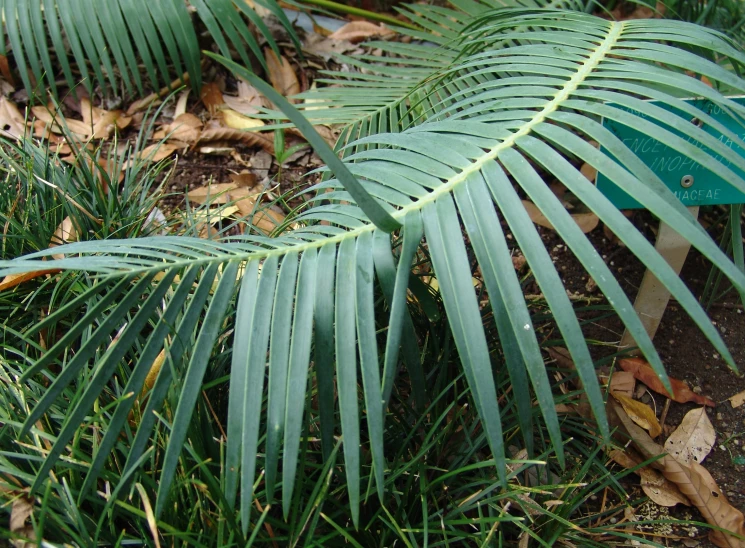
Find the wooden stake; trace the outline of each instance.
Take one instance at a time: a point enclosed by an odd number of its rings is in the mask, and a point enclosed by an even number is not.
[[[650,339],[654,338],[665,310],[670,299],[670,293],[666,288],[648,269],[644,275],[634,306]],[[655,248],[673,269],[675,273],[679,275],[691,246],[690,242],[681,236],[665,223],[660,222]],[[625,331],[619,344],[619,351],[637,345],[628,331]],[[695,220],[698,216],[699,206],[695,206],[687,208]],[[631,355],[637,355],[641,352],[637,348],[631,351]]]

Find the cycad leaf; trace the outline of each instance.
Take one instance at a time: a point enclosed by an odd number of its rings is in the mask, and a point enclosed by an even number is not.
[[[156,2],[143,2],[139,0],[112,0],[105,2],[89,0],[8,0],[0,4],[0,14],[3,20],[2,39],[7,34],[12,54],[24,85],[30,94],[42,94],[44,81],[53,95],[57,97],[56,72],[61,67],[69,88],[73,89],[82,82],[90,92],[96,84],[117,91],[120,81],[129,92],[134,82],[140,94],[144,92],[139,63],[143,66],[153,88],[170,83],[174,72],[179,78],[186,68],[195,90],[201,89],[200,51],[194,24],[187,8],[189,3],[181,0],[163,0]],[[263,64],[263,54],[249,27],[252,22],[274,50],[279,50],[267,26],[245,0],[191,0],[197,17],[202,20],[222,54],[229,58],[234,51],[246,66],[251,66],[246,45]],[[300,45],[292,25],[274,0],[266,0],[261,3],[280,16],[280,22],[298,49]],[[68,57],[68,50],[74,60],[81,78],[73,76]],[[59,67],[54,66],[48,50],[49,44],[53,46]],[[89,78],[92,69],[94,79]]]
[[[675,108],[680,99],[700,94],[744,120],[744,110],[684,71],[704,74],[733,90],[745,91],[745,82],[709,61],[656,43],[655,24],[682,44],[728,56],[735,66],[743,65],[743,56],[717,34],[691,26],[657,22],[610,22],[581,13],[548,10],[482,11],[468,0],[458,0],[464,10],[456,18],[465,34],[450,50],[450,58],[438,72],[421,45],[401,70],[385,65],[375,78],[352,80],[352,94],[342,86],[329,93],[353,105],[385,80],[407,79],[420,68],[431,75],[407,100],[356,111],[345,131],[343,164],[329,148],[320,148],[333,175],[312,189],[316,193],[276,237],[235,237],[222,242],[170,237],[70,244],[0,264],[0,275],[50,268],[44,257],[65,253],[53,266],[96,273],[91,288],[54,311],[41,326],[74,316],[80,320],[25,372],[23,382],[33,382],[46,367],[63,364],[68,347],[83,352],[66,363],[80,369],[97,356],[108,369],[106,348],[125,313],[118,300],[141,304],[154,292],[146,281],[160,273],[188,272],[190,286],[166,293],[166,311],[129,348],[139,358],[130,378],[133,392],[140,392],[146,370],[164,346],[167,360],[152,388],[123,470],[125,483],[135,476],[172,383],[180,393],[157,506],[162,509],[177,470],[186,430],[215,337],[229,315],[238,265],[245,265],[236,309],[226,451],[225,498],[231,508],[240,488],[240,519],[244,535],[248,531],[262,428],[262,396],[269,394],[272,434],[267,437],[267,470],[273,481],[284,438],[283,505],[287,514],[294,485],[308,380],[312,337],[323,455],[333,454],[336,393],[352,519],[359,522],[361,467],[371,465],[380,490],[385,463],[381,434],[384,402],[392,390],[401,338],[407,334],[407,289],[435,322],[441,298],[450,328],[442,353],[453,340],[503,484],[505,453],[493,370],[502,365],[489,338],[472,280],[472,269],[480,266],[513,386],[521,401],[516,407],[523,430],[532,425],[530,399],[536,400],[559,461],[562,457],[561,429],[532,321],[511,263],[503,229],[513,232],[574,358],[602,431],[607,433],[597,379],[575,314],[543,244],[519,201],[523,192],[532,199],[597,283],[659,373],[661,363],[627,297],[600,256],[546,184],[546,179],[559,179],[610,227],[670,290],[731,364],[731,357],[695,299],[647,241],[574,166],[587,161],[686,238],[721,270],[737,290],[745,292],[745,275],[706,234],[649,168],[599,122],[602,115],[631,125],[719,173],[733,172],[732,185],[742,188],[738,173],[743,161],[699,131],[689,131],[690,141],[678,137],[679,122],[639,99],[655,99]],[[422,233],[440,295],[408,271]],[[55,392],[34,408],[32,417],[54,416]],[[447,13],[424,6],[415,8],[441,27]],[[391,311],[377,315],[375,275]],[[91,489],[106,457],[98,453],[85,484]],[[133,401],[121,401],[115,415],[120,429]],[[378,329],[388,327],[386,353],[379,357]],[[398,267],[390,246],[404,237]],[[686,106],[685,115],[705,120],[707,115]],[[118,434],[105,433],[104,446],[113,447]],[[69,380],[63,367],[55,391]],[[675,70],[655,63],[661,54]],[[192,353],[187,348],[193,334],[198,342]],[[390,236],[379,229],[402,226]],[[349,112],[328,113],[341,121]],[[600,151],[585,141],[592,139],[602,145]],[[363,457],[359,444],[370,444]],[[361,416],[368,430],[362,435]]]
[[[168,446],[165,455],[158,487],[158,493],[155,510],[158,515],[166,504],[171,484],[174,478],[178,461],[188,430],[193,409],[200,394],[202,381],[212,350],[221,328],[225,311],[234,292],[235,279],[239,264],[234,261],[228,263],[220,275],[218,284],[204,318],[204,325],[201,330],[192,353],[190,362],[183,379],[183,385],[174,417]]]

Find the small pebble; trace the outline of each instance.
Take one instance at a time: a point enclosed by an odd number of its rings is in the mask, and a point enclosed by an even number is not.
[[[719,411],[716,415],[716,419],[720,421],[723,420],[723,414],[720,412]]]
[[[702,390],[700,386],[696,386],[692,388],[693,392],[697,394],[701,394],[702,392]]]

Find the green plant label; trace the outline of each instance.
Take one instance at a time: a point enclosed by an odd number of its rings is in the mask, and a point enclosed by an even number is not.
[[[650,168],[685,206],[745,203],[745,195],[733,187],[722,177],[692,160],[686,156],[638,130],[604,117],[602,125],[612,132]],[[707,113],[733,133],[745,141],[745,128],[740,121],[736,119],[717,105],[706,99],[692,99],[684,101]],[[613,183],[604,175],[599,173],[596,180],[597,188],[607,196],[618,209],[636,209],[644,207]],[[673,133],[694,143],[745,179],[745,172],[731,165],[728,161],[683,133],[665,125],[664,127]],[[702,125],[702,129],[718,139],[741,156],[745,156],[745,151],[720,132],[708,125]],[[649,102],[669,111],[673,114],[687,120],[692,124],[701,122],[691,118],[689,114],[663,103],[656,101]],[[635,114],[659,125],[663,125],[657,120],[652,119],[642,113],[634,111]],[[745,97],[733,97],[732,100],[740,104],[745,104]],[[614,156],[606,149],[600,149],[610,156]]]

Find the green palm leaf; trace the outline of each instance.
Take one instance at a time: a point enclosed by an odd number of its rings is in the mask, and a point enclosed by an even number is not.
[[[477,17],[497,8],[514,7],[535,7],[576,10],[584,10],[595,4],[591,1],[579,0],[463,0],[451,2],[452,7],[421,4],[407,5],[397,8],[401,14],[421,27],[419,31],[401,27],[396,28],[397,32],[414,40],[410,43],[375,41],[365,44],[383,52],[383,56],[365,55],[350,56],[338,55],[336,59],[356,71],[320,71],[324,77],[316,81],[332,85],[298,95],[297,99],[312,99],[306,115],[317,124],[344,124],[342,143],[348,143],[371,134],[398,132],[422,122],[448,105],[452,92],[480,84],[482,79],[478,74],[472,74],[460,81],[441,86],[434,84],[431,77],[438,71],[447,68],[461,53],[466,44],[461,39],[461,33]],[[509,38],[501,43],[502,47],[514,44]],[[277,119],[276,112],[266,117]]]
[[[6,49],[5,39],[0,28],[0,54],[7,55],[11,53],[27,91],[46,98],[45,87],[57,97],[56,74],[60,68],[70,89],[82,82],[89,92],[98,84],[105,90],[109,84],[114,94],[118,93],[120,84],[130,93],[135,88],[141,94],[145,92],[139,62],[143,66],[153,88],[167,85],[187,71],[195,90],[201,89],[200,48],[196,31],[186,2],[179,0],[164,0],[157,2],[143,2],[139,0],[118,0],[103,2],[87,0],[1,0],[0,9],[10,48]],[[229,58],[235,53],[247,67],[251,64],[250,52],[263,65],[264,59],[261,49],[248,24],[253,23],[272,48],[279,54],[277,45],[265,23],[244,0],[193,0],[188,3],[205,26],[221,54]],[[298,48],[299,42],[290,22],[274,0],[266,0],[265,5],[281,22]],[[70,59],[80,72],[81,79],[74,77]],[[56,65],[49,54],[51,45],[54,52]]]
[[[537,400],[559,461],[563,460],[562,434],[531,318],[506,246],[503,224],[514,234],[534,272],[574,360],[603,435],[607,435],[602,396],[577,318],[541,240],[519,201],[524,192],[547,217],[611,303],[657,372],[664,378],[662,363],[627,297],[601,257],[545,183],[545,177],[556,177],[593,211],[666,286],[731,366],[733,359],[697,301],[654,248],[569,160],[587,161],[688,240],[741,290],[745,290],[745,277],[655,175],[600,123],[600,115],[628,124],[726,177],[735,188],[745,191],[745,181],[727,165],[743,168],[743,159],[692,124],[684,141],[673,132],[680,121],[643,101],[651,98],[677,106],[681,98],[702,95],[743,118],[745,109],[686,73],[700,74],[743,94],[745,82],[707,59],[656,41],[657,32],[728,58],[734,65],[745,65],[745,56],[717,33],[686,24],[658,21],[610,22],[584,14],[550,10],[491,11],[470,20],[454,61],[431,78],[432,96],[447,98],[419,123],[401,131],[374,133],[349,143],[343,167],[315,189],[330,190],[292,218],[298,227],[273,238],[245,237],[216,241],[171,237],[74,244],[0,263],[0,276],[50,267],[41,259],[53,253],[66,253],[55,267],[96,273],[98,281],[83,295],[51,314],[46,323],[76,312],[82,319],[23,376],[30,381],[42,371],[53,380],[49,394],[33,409],[25,425],[26,432],[73,380],[77,369],[95,359],[98,374],[73,414],[61,423],[55,447],[34,483],[38,488],[82,418],[96,390],[102,391],[112,363],[130,350],[138,356],[127,384],[130,395],[140,393],[148,367],[163,348],[169,365],[160,370],[125,464],[123,477],[134,477],[158,418],[170,428],[170,444],[160,473],[157,509],[164,509],[211,347],[227,320],[227,311],[238,280],[227,432],[225,494],[231,508],[237,504],[244,536],[248,531],[264,423],[267,427],[265,468],[270,497],[276,480],[283,439],[282,497],[286,514],[292,495],[306,389],[311,367],[316,371],[324,454],[332,454],[335,421],[334,379],[346,472],[355,523],[361,497],[360,466],[372,465],[378,493],[382,495],[386,463],[381,434],[383,411],[399,359],[415,341],[404,340],[411,330],[404,300],[413,253],[424,237],[462,365],[504,486],[505,450],[493,373],[494,364],[471,278],[470,246],[481,268],[513,387],[523,401],[518,407],[526,445],[530,446],[530,392]],[[132,406],[131,397],[118,404],[112,424],[88,468],[84,486],[91,490]],[[372,223],[365,211],[379,211],[388,231],[398,223],[403,242],[398,267],[391,258],[392,236]],[[127,316],[132,306],[147,311],[161,300],[165,306],[141,332],[142,346],[135,349],[130,335],[141,326],[141,316]],[[376,316],[374,282],[377,275],[390,312]],[[179,391],[174,418],[161,414],[169,389]],[[375,334],[380,324],[388,327],[385,355],[379,357]],[[107,345],[126,322],[129,326],[100,359],[93,350]],[[361,455],[359,447],[363,435],[370,439],[371,455]],[[707,115],[691,106],[686,114],[707,121]],[[262,393],[269,395],[266,421],[262,419]],[[195,349],[184,347],[196,329]],[[70,359],[65,351],[74,345],[77,353]],[[48,369],[50,365],[64,365],[58,374]],[[593,139],[603,147],[600,151],[586,142]],[[165,274],[154,287],[149,280]],[[316,343],[311,364],[311,339]]]

